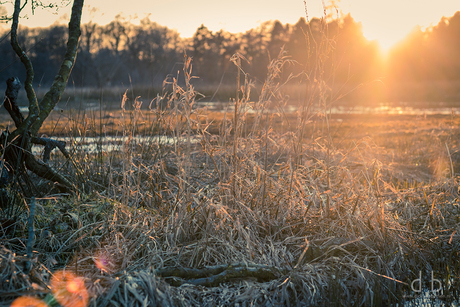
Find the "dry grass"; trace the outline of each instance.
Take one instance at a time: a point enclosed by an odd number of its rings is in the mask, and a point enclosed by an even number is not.
[[[288,60],[283,52],[270,65],[267,80],[256,103],[250,99],[251,82],[241,69],[234,109],[218,118],[195,106],[197,94],[193,86],[190,62],[184,64],[185,87],[181,89],[176,79],[171,80],[172,91],[157,99],[157,107],[142,112],[139,100],[124,98],[112,133],[124,137],[118,150],[106,151],[100,147],[94,154],[83,151],[85,137],[99,135],[102,142],[105,132],[103,119],[114,119],[98,112],[68,114],[68,121],[53,122],[57,130],[63,122],[74,141],[70,143],[77,168],[55,156],[53,162],[78,185],[80,192],[75,195],[52,194],[49,185],[34,181],[43,198],[36,199],[34,253],[26,258],[28,210],[2,220],[0,260],[0,296],[6,305],[19,296],[32,295],[43,299],[51,305],[64,304],[50,280],[61,269],[82,277],[92,306],[173,306],[388,305],[405,302],[413,293],[409,285],[422,273],[426,282],[431,271],[442,281],[444,302],[458,300],[460,275],[459,256],[460,245],[458,179],[458,118],[429,118],[417,122],[398,118],[376,117],[370,122],[361,122],[352,116],[336,121],[328,112],[328,89],[318,76],[309,89],[310,95],[295,115],[284,112],[286,99],[279,73]],[[85,301],[80,278],[66,280],[74,283],[59,293]],[[158,135],[170,136],[168,143]],[[235,56],[235,64],[244,59]]]

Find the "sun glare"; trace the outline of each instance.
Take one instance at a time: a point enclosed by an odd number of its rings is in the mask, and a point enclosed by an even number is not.
[[[431,5],[431,3],[412,0],[402,1],[373,1],[351,0],[343,0],[337,4],[344,14],[350,13],[354,20],[362,24],[363,35],[369,40],[376,40],[380,44],[382,51],[386,52],[396,44],[404,39],[415,27],[420,26],[423,30],[432,25],[436,25],[443,16],[452,16],[458,8],[458,1],[445,1],[436,5]]]
[[[380,46],[382,51],[385,52],[389,51],[395,44],[403,40],[410,32],[416,25],[405,24],[395,23],[384,23],[373,20],[367,18],[360,21],[362,25],[362,29],[364,37],[370,41],[377,41]]]
[[[390,31],[384,31],[377,29],[372,28],[374,27],[365,27],[367,28],[363,28],[363,33],[364,37],[370,41],[377,41],[382,51],[385,53],[393,46],[399,41],[403,39],[403,37],[397,33],[393,33]]]

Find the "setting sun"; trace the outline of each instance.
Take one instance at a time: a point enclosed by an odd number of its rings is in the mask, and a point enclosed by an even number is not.
[[[415,27],[419,26],[423,29],[436,24],[440,21],[443,16],[450,17],[460,8],[458,1],[453,0],[434,3],[429,1],[418,1],[414,0],[402,1],[373,1],[351,0],[344,0],[337,3],[338,7],[345,13],[350,13],[355,20],[361,23],[364,36],[370,40],[377,40],[379,44],[384,51],[388,51],[394,44],[404,39]]]
[[[392,24],[380,25],[370,21],[369,18],[364,18],[361,22],[363,25],[363,34],[368,40],[372,41],[376,40],[383,51],[386,52],[399,41],[403,40],[408,33],[404,31],[396,24]]]

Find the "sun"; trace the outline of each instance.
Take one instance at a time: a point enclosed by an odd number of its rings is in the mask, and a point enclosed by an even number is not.
[[[388,25],[382,26],[370,23],[362,22],[363,28],[362,27],[364,37],[370,41],[377,41],[382,51],[386,53],[397,43],[402,40],[408,35],[408,31],[404,31],[400,28],[399,28],[394,25]]]
[[[453,1],[447,1],[441,5],[434,6],[424,2],[414,0],[400,1],[395,0],[381,1],[344,0],[339,3],[344,15],[350,13],[354,20],[361,23],[363,35],[369,40],[378,42],[383,52],[388,52],[396,43],[403,41],[418,25],[422,30],[436,23],[444,16],[450,16],[454,11]]]

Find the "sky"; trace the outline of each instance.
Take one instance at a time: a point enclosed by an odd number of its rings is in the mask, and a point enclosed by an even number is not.
[[[323,16],[323,1],[319,0],[220,0],[104,0],[85,0],[85,9],[82,22],[84,23],[90,20],[101,25],[109,23],[118,13],[134,23],[147,16],[153,21],[178,31],[182,37],[191,37],[198,27],[203,24],[213,31],[223,29],[233,33],[242,32],[255,27],[268,20],[278,20],[284,23],[294,24],[308,13],[308,18]],[[377,40],[384,51],[403,38],[418,24],[422,29],[438,23],[443,16],[450,17],[460,8],[460,0],[336,0],[335,4],[340,12],[346,14],[350,13],[356,21],[361,22],[364,36],[370,40]],[[37,9],[34,16],[27,12],[29,19],[21,20],[22,24],[33,27],[37,26],[46,27],[56,22],[67,23],[70,15],[71,3],[65,7],[61,7],[57,13],[52,10]],[[69,0],[54,0],[59,3],[69,3]],[[325,5],[331,4],[328,0],[324,0]],[[6,9],[11,13],[11,8]]]

